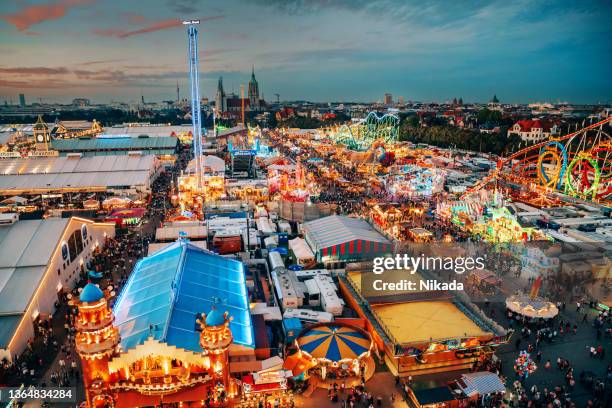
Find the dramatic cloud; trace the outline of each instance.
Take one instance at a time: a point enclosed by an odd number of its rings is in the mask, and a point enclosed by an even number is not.
[[[181,26],[181,21],[177,19],[169,19],[157,22],[136,30],[127,31],[115,29],[95,29],[93,33],[100,36],[113,37],[124,39],[132,36],[154,32],[164,30]],[[220,15],[201,18],[201,22],[223,19],[226,16]]]
[[[200,27],[200,68],[202,96],[213,96],[216,89],[218,76],[223,75],[226,89],[235,91],[249,79],[252,63],[263,94],[279,93],[286,99],[365,101],[380,100],[386,91],[409,100],[439,101],[461,95],[465,101],[488,101],[495,92],[504,102],[568,101],[572,103],[609,101],[612,94],[612,81],[609,74],[612,58],[610,51],[612,0],[541,0],[469,0],[226,0],[219,2],[204,0],[98,1],[89,7],[78,7],[84,0],[0,0],[0,79],[0,98],[14,99],[20,88],[28,88],[28,94],[68,101],[80,95],[98,101],[127,100],[140,97],[140,87],[150,89],[146,99],[166,99],[174,94],[177,78],[183,88],[188,79],[186,31],[179,25],[181,20],[209,15]],[[60,12],[41,10],[36,4],[43,7],[59,6]],[[59,81],[67,83],[64,88],[53,88]],[[55,71],[36,71],[42,66]]]
[[[68,10],[73,7],[84,4],[92,3],[95,0],[61,0],[52,3],[28,6],[15,13],[2,15],[0,18],[13,25],[20,31],[24,31],[32,26],[46,21],[57,20],[65,16]]]

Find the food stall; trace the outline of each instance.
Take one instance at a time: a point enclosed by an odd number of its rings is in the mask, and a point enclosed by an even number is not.
[[[147,209],[143,208],[126,208],[124,209],[117,209],[111,212],[105,219],[105,221],[110,221],[116,223],[118,227],[136,226],[140,224],[145,213]]]

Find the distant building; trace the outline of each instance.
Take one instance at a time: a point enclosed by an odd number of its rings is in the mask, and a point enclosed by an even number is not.
[[[399,96],[398,99],[398,104],[400,105],[404,105],[405,101],[404,102],[404,98],[403,96]]]
[[[89,99],[85,98],[76,98],[72,100],[72,105],[75,106],[82,107],[89,106],[91,105],[91,101]]]
[[[19,103],[21,107],[25,107],[26,105],[25,96],[22,92],[20,95],[19,93]]]
[[[265,104],[264,100],[260,97],[258,83],[255,77],[253,69],[251,78],[248,85],[248,98],[244,98],[244,102],[241,97],[233,93],[229,95],[225,93],[223,86],[223,81],[222,77],[219,78],[216,96],[216,110],[218,115],[222,117],[224,113],[236,114],[241,112],[243,104],[246,112],[256,112],[261,110]]]
[[[495,94],[492,99],[487,103],[487,107],[490,109],[499,110],[501,109],[501,104],[497,96]]]
[[[248,89],[249,105],[253,111],[260,111],[260,99],[259,94],[258,83],[255,77],[254,70],[254,66],[252,69],[252,75],[251,79],[248,84]]]
[[[523,141],[534,143],[544,140],[558,133],[559,129],[557,125],[545,120],[536,119],[534,120],[520,120],[513,125],[508,131],[508,135],[514,134],[520,136]]]
[[[384,98],[384,104],[387,105],[391,105],[393,104],[393,100],[392,95],[391,93],[385,93]]]
[[[218,85],[216,94],[215,103],[216,103],[215,108],[217,113],[220,114],[226,111],[227,109],[227,97],[223,88],[223,79],[221,76],[218,81]]]

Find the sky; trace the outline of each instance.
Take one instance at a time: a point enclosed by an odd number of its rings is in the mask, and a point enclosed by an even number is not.
[[[88,97],[95,103],[139,101],[141,93],[147,101],[174,100],[178,81],[182,98],[188,94],[187,31],[179,22],[184,19],[200,19],[200,69],[201,94],[213,99],[219,77],[223,76],[225,91],[239,93],[241,83],[247,85],[253,65],[261,92],[266,100],[296,100],[354,102],[379,102],[387,92],[406,100],[444,102],[460,96],[467,102],[487,102],[495,93],[503,103],[545,102],[612,103],[612,2],[605,0],[489,0],[221,0],[1,0],[0,5],[0,101],[17,102],[19,93],[25,93],[27,102],[68,102],[77,97]]]

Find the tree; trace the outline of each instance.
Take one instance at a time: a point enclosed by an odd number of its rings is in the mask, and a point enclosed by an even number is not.
[[[478,112],[477,119],[479,124],[490,123],[495,124],[499,124],[502,120],[502,113],[497,110],[492,110],[485,108]]]
[[[488,152],[500,155],[507,155],[512,152],[516,151],[521,139],[515,135],[508,137],[505,131],[493,134],[482,134],[476,131],[446,126],[437,125],[433,125],[429,127],[418,127],[413,125],[410,119],[413,117],[408,117],[402,123],[400,127],[400,141],[411,141],[415,143],[426,143],[444,148],[455,147],[462,149],[477,151]]]
[[[407,122],[409,126],[414,127],[418,127],[419,125],[419,120],[418,116],[414,115],[412,115],[407,118]]]

